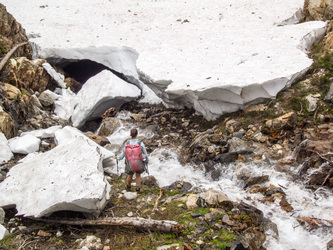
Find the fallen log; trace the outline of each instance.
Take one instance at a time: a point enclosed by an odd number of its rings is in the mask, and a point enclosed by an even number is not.
[[[3,67],[4,67],[6,63],[15,51],[20,47],[24,45],[28,44],[28,42],[24,42],[19,44],[18,44],[11,49],[2,59],[0,63],[0,71],[1,71]]]
[[[166,233],[178,233],[182,231],[182,227],[179,223],[175,221],[163,220],[159,220],[147,219],[140,217],[112,217],[114,218],[102,219],[91,220],[83,219],[60,219],[52,220],[54,219],[36,218],[32,219],[48,223],[52,223],[69,225],[86,226],[132,226],[136,228],[141,229]]]

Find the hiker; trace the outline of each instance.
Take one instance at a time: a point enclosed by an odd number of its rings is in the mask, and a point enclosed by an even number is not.
[[[122,160],[126,156],[125,163],[125,172],[127,175],[127,183],[126,187],[127,191],[131,191],[131,183],[133,178],[134,172],[136,176],[136,192],[141,192],[141,175],[145,170],[144,164],[148,164],[148,157],[146,149],[143,143],[137,139],[138,131],[134,127],[130,132],[131,139],[126,143],[120,155],[119,156],[115,155],[115,160]]]

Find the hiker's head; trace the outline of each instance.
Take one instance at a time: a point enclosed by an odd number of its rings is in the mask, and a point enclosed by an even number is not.
[[[132,138],[135,138],[136,137],[138,133],[137,129],[133,128],[135,129],[131,129],[130,134]]]

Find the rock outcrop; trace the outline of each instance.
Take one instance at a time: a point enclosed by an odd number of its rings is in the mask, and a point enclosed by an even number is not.
[[[25,31],[21,24],[19,24],[11,14],[7,12],[6,7],[0,2],[0,58],[16,45],[28,41]],[[30,45],[24,45],[16,50],[14,56],[19,57],[26,57],[31,59],[31,50]]]
[[[307,20],[331,20],[333,17],[333,5],[331,0],[305,0],[304,5],[304,10],[303,8],[304,13],[306,16]]]
[[[7,82],[18,88],[23,92],[30,95],[34,94],[36,91],[40,93],[47,89],[54,89],[54,85],[53,80],[46,70],[41,66],[47,61],[40,59],[30,60],[25,57],[18,57],[20,58],[10,59],[7,66],[5,68],[3,74],[6,76]]]

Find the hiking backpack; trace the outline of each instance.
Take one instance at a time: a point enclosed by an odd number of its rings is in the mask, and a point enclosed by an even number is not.
[[[134,172],[140,172],[144,170],[143,155],[141,149],[141,145],[140,147],[141,142],[139,140],[138,144],[132,145],[129,144],[129,141],[125,147],[125,150],[126,162],[132,170]]]

